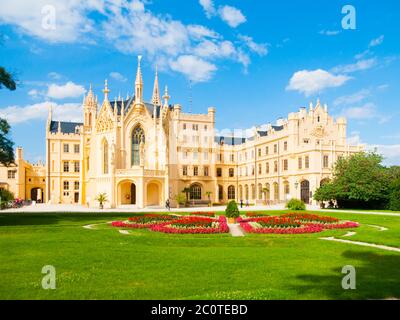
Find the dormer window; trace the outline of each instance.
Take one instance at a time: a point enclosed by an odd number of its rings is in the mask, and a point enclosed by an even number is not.
[[[320,120],[320,116],[317,117],[317,121],[319,124]]]

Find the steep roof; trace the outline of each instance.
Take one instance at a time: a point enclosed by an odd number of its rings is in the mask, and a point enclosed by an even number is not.
[[[59,124],[60,122],[61,132],[61,133],[68,134],[75,134],[76,132],[76,127],[83,125],[83,123],[73,122],[67,122],[51,121],[50,126],[50,132],[53,133],[57,133]]]

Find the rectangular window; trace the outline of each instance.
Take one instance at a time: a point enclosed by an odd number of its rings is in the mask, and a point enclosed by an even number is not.
[[[260,163],[258,166],[258,174],[262,175],[260,174],[262,174],[262,166]]]
[[[284,171],[287,171],[288,169],[288,160],[286,159],[284,160],[283,161],[283,165]]]
[[[269,149],[268,145],[265,149],[265,154],[268,155],[269,153]]]
[[[274,173],[277,173],[278,171],[278,162],[276,161],[274,161]]]
[[[309,169],[310,164],[309,161],[309,156],[306,156],[305,159],[305,168],[308,169]]]
[[[328,155],[324,155],[323,160],[323,166],[324,168],[328,168],[329,166],[329,157]]]
[[[208,159],[208,152],[203,152],[203,160],[207,161]]]
[[[198,152],[194,152],[193,155],[193,160],[198,160]]]
[[[278,151],[278,147],[276,143],[274,146],[274,153],[277,153]]]
[[[80,152],[80,145],[79,144],[75,144],[74,147],[74,152],[75,154],[79,154]]]
[[[266,164],[266,174],[269,174],[270,173],[270,169],[268,161]]]
[[[64,143],[63,148],[64,153],[69,153],[69,144],[65,144]]]
[[[231,154],[230,159],[231,157],[231,162],[234,162],[235,160],[234,154]]]
[[[74,161],[74,172],[79,173],[80,171],[80,162],[76,161],[75,163]]]
[[[16,170],[9,170],[8,173],[8,179],[15,179],[16,175]]]
[[[234,177],[234,170],[235,169],[231,168],[229,170],[229,177],[232,177],[230,178]]]
[[[63,189],[65,190],[69,190],[69,181],[64,181],[63,184]]]
[[[284,151],[287,151],[288,149],[288,143],[286,140],[284,143]]]
[[[193,124],[192,128],[194,132],[195,131],[198,131],[198,125],[197,124]]]
[[[182,170],[182,174],[183,176],[187,176],[188,174],[188,170],[187,166],[183,166]]]
[[[208,177],[209,175],[209,168],[210,167],[206,166],[204,168],[204,176]]]
[[[64,162],[63,165],[63,171],[65,172],[69,172],[69,162]]]
[[[208,126],[206,124],[204,127],[205,132],[206,131],[208,130]]]
[[[79,183],[80,182],[76,181],[74,183],[74,190],[79,190]]]
[[[217,168],[217,177],[222,177],[222,168]]]
[[[258,157],[261,157],[261,149],[258,149]]]
[[[298,169],[302,169],[302,157],[299,157],[298,160]]]
[[[194,166],[193,171],[193,176],[198,176],[198,167],[196,166]]]
[[[186,130],[187,128],[187,126],[185,122],[183,125],[183,130]]]

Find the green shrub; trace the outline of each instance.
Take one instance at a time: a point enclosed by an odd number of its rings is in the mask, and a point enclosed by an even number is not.
[[[400,178],[398,178],[391,183],[391,191],[389,201],[389,209],[393,211],[400,211]]]
[[[4,209],[7,207],[7,203],[10,201],[14,200],[14,194],[11,192],[5,189],[0,188],[0,198],[1,196],[0,203],[0,209]]]
[[[236,201],[233,200],[229,202],[225,211],[225,214],[227,218],[237,218],[241,215],[240,214]]]
[[[186,202],[186,198],[185,194],[181,193],[177,194],[175,197],[175,201],[180,205],[184,205]]]
[[[11,192],[5,189],[2,189],[1,187],[0,192],[1,202],[7,202],[13,200],[14,200],[14,194]]]
[[[302,200],[296,199],[292,199],[286,204],[286,208],[290,210],[298,211],[302,210],[306,210],[306,206],[304,202]]]

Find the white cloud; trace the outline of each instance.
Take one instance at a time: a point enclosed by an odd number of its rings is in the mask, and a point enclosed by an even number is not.
[[[369,47],[374,47],[378,46],[382,44],[384,40],[384,35],[379,36],[378,38],[371,40],[370,45],[369,43]]]
[[[75,98],[80,97],[86,92],[85,88],[70,81],[63,85],[52,84],[48,86],[47,97],[55,99]]]
[[[86,16],[88,12],[95,9],[100,9],[102,5],[100,0],[83,1],[73,0],[66,1],[48,0],[3,0],[1,5],[0,16],[0,23],[4,23],[16,25],[18,29],[27,34],[44,39],[51,42],[73,42],[79,39],[83,35],[93,30],[94,22]]]
[[[334,106],[345,105],[349,105],[353,104],[358,103],[364,100],[371,95],[371,94],[370,90],[366,89],[363,89],[351,95],[342,96],[336,99],[333,103]]]
[[[195,82],[201,82],[209,80],[212,76],[212,75],[217,69],[215,65],[210,63],[195,56],[187,55],[178,57],[176,61],[171,61],[171,66],[172,70],[179,72],[187,76],[191,80]]]
[[[349,119],[360,120],[371,120],[375,119],[377,120],[379,124],[383,124],[387,122],[391,119],[391,117],[380,113],[378,110],[377,106],[372,102],[368,102],[360,106],[351,107],[343,109],[341,115]]]
[[[173,70],[170,61],[176,61],[181,56],[194,56],[205,61],[210,65],[215,65],[215,59],[225,59],[242,64],[246,70],[251,61],[251,54],[265,52],[263,45],[258,44],[249,37],[247,43],[226,40],[222,35],[202,25],[186,24],[166,14],[155,14],[146,7],[148,1],[142,0],[91,0],[87,1],[71,0],[66,1],[46,0],[4,0],[0,12],[0,23],[14,25],[20,33],[38,37],[49,42],[80,42],[92,44],[99,43],[105,43],[113,46],[125,54],[143,54],[150,62],[157,62],[161,70]],[[236,27],[247,20],[240,10],[229,6],[220,6],[217,11],[212,1],[201,0],[200,4],[210,12],[214,12],[230,25]],[[44,30],[42,26],[43,15],[41,11],[44,5],[53,6],[56,10],[56,30]],[[212,53],[207,51],[213,48],[217,50]],[[203,78],[200,71],[199,78]],[[95,21],[93,16],[97,17]]]
[[[252,37],[244,35],[239,35],[238,38],[245,43],[245,44],[251,51],[256,53],[261,56],[264,56],[268,54],[268,49],[266,44],[259,44],[254,41]]]
[[[48,101],[46,102],[38,103],[25,106],[11,106],[4,108],[0,109],[0,117],[7,119],[11,125],[14,125],[36,120],[43,120],[47,119],[49,107],[52,106],[53,110],[54,119],[61,119],[64,121],[71,121],[78,122],[82,121],[82,109],[81,104],[75,103],[58,104]]]
[[[375,104],[371,103],[367,103],[363,105],[358,107],[351,107],[344,110],[343,109],[342,115],[346,117],[346,118],[353,119],[362,120],[374,118],[376,115],[376,108]]]
[[[205,13],[208,19],[209,18],[210,18],[216,14],[216,10],[214,5],[213,0],[199,0],[200,5],[202,6]]]
[[[352,73],[358,71],[366,70],[371,68],[377,65],[377,60],[376,58],[372,58],[370,59],[360,60],[353,64],[344,65],[338,66],[332,69],[332,72],[337,73]]]
[[[123,76],[123,75],[118,72],[111,72],[110,75],[111,78],[118,81],[122,82],[126,82],[127,80],[127,78]]]
[[[230,27],[235,28],[247,21],[246,20],[246,18],[240,10],[236,8],[231,6],[226,5],[224,6],[219,8],[219,13],[222,20],[227,23]]]
[[[339,34],[342,32],[339,30],[321,30],[319,33],[319,34],[329,36],[334,36]]]
[[[317,93],[327,88],[339,87],[345,84],[345,83],[352,78],[345,75],[335,75],[319,68],[318,70],[312,70],[314,71],[305,70],[299,71],[295,73],[290,80],[289,84],[286,88],[286,90],[290,90],[297,91],[303,93],[307,96]]]

